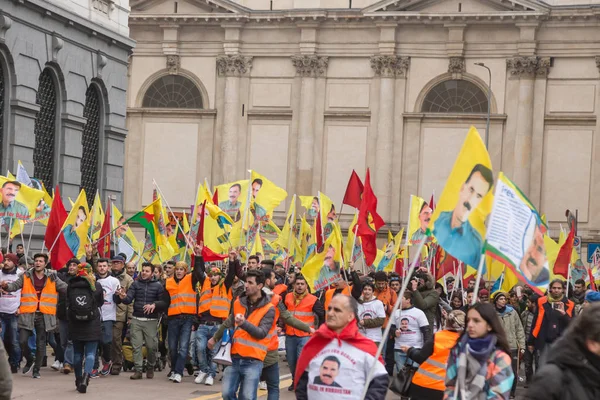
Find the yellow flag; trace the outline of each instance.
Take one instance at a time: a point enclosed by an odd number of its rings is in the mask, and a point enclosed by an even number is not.
[[[408,230],[408,245],[418,245],[423,240],[428,240],[427,231],[431,219],[432,211],[428,204],[421,198],[417,196],[411,195],[411,199],[409,215]]]
[[[296,223],[296,195],[294,195],[287,214],[286,220],[282,229],[275,243],[279,247],[285,249],[289,251],[294,247],[292,242],[294,238],[293,229]]]
[[[21,220],[16,220],[18,221],[14,222],[12,227],[10,231],[10,238],[12,239],[18,235],[22,232],[24,228],[25,222]]]
[[[241,180],[238,181],[216,186],[215,189],[218,195],[218,204],[219,208],[229,215],[234,222],[242,218],[246,206],[249,180]]]
[[[90,226],[91,236],[92,241],[95,241],[99,239],[102,226],[105,216],[102,207],[100,197],[98,191],[97,191],[95,196],[93,205],[92,205]]]
[[[210,193],[208,191],[204,186],[205,185],[199,184],[198,189],[194,205],[195,211],[191,218],[191,225],[193,226],[199,222],[199,218],[204,201],[209,201],[210,197]]]
[[[430,224],[430,228],[440,246],[451,255],[466,264],[478,268],[481,258],[485,228],[484,221],[491,211],[493,200],[492,188],[494,179],[490,157],[480,136],[475,128],[471,127],[460,151],[432,217]]]
[[[44,192],[30,187],[15,180],[0,175],[0,218],[4,218],[4,224],[13,219],[13,225],[16,220],[31,220],[35,215],[36,208],[44,196]]]
[[[258,218],[262,218],[273,211],[287,196],[287,192],[283,189],[279,187],[262,175],[252,170],[251,189],[251,203],[254,204],[255,214]]]
[[[116,246],[115,253],[124,253],[127,257],[127,261],[132,261],[134,258],[142,253],[144,242],[140,243],[135,236],[119,210],[116,205],[112,204],[111,221],[112,228],[110,229],[114,230],[114,239],[116,242]]]
[[[306,213],[308,215],[309,219],[314,219],[316,216],[319,210],[319,200],[317,196],[299,196],[300,202],[302,206],[303,207],[307,210]]]
[[[341,245],[341,235],[338,228],[334,227],[331,234],[325,243],[322,252],[315,252],[302,267],[302,274],[306,279],[309,286],[315,291],[322,289],[342,279],[340,272],[342,246]]]
[[[354,217],[351,223],[349,228],[346,242],[344,246],[344,257],[346,261],[352,260],[352,262],[356,262],[360,257],[361,252],[361,248],[360,243],[358,237],[355,241],[355,229],[357,221],[357,214],[355,213]]]
[[[42,190],[44,194],[42,198],[38,204],[33,221],[39,222],[45,226],[47,226],[48,220],[50,214],[51,208],[53,202],[53,198],[50,195],[42,183]]]
[[[227,214],[217,206],[212,203],[207,201],[206,205],[206,209],[208,212],[211,218],[215,219],[220,227],[222,228],[226,225],[233,225],[233,221],[229,215]]]
[[[260,234],[259,230],[256,234],[254,242],[251,250],[250,255],[255,255],[260,254],[264,256],[264,252],[260,235]]]
[[[75,202],[62,228],[63,235],[67,244],[76,258],[80,258],[85,255],[85,245],[90,243],[89,237],[88,235],[90,223],[90,213],[86,197],[85,191],[82,189]]]
[[[183,232],[187,234],[189,232],[190,228],[188,221],[187,215],[188,214],[184,212],[183,214],[182,223]]]

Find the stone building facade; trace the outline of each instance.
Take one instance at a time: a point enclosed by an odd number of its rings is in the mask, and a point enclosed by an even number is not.
[[[476,126],[485,137],[488,105],[488,69],[491,74],[489,148],[495,172],[504,171],[548,217],[552,230],[565,220],[564,209],[578,210],[580,233],[589,241],[600,236],[600,203],[592,201],[600,195],[600,43],[599,2],[515,0],[279,0],[139,0],[131,3],[130,31],[137,44],[131,60],[129,86],[125,210],[131,213],[151,200],[152,182],[156,179],[173,208],[188,208],[194,197],[197,183],[205,178],[214,185],[245,178],[251,168],[273,179],[291,194],[308,195],[323,190],[339,205],[352,168],[362,176],[370,167],[381,214],[393,230],[406,223],[411,193],[427,198],[441,191],[470,124]]]
[[[124,154],[126,133],[126,101],[128,57],[134,44],[129,37],[128,23],[129,7],[127,0],[5,0],[0,7],[0,168],[3,174],[8,170],[15,172],[18,160],[22,161],[30,175],[43,181],[48,190],[59,184],[65,200],[68,196],[74,199],[83,187],[91,200],[98,189],[103,200],[110,195],[116,195],[118,204],[122,204]]]

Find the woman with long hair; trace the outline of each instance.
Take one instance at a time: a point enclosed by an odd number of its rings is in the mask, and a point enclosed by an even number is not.
[[[468,308],[466,328],[452,349],[448,360],[446,374],[446,387],[443,399],[456,400],[470,400],[509,399],[510,392],[514,378],[511,365],[510,348],[504,330],[493,305],[486,303],[478,303]]]

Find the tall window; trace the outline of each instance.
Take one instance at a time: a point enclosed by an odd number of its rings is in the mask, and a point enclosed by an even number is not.
[[[5,85],[4,72],[1,61],[0,63],[0,161],[2,158],[3,141],[4,135],[3,126],[5,113],[4,109],[5,97]]]
[[[183,76],[177,75],[169,75],[159,78],[153,82],[146,92],[142,104],[143,107],[154,108],[179,108],[198,109],[203,108],[201,93],[195,84],[189,79]]]
[[[476,85],[466,80],[449,80],[440,83],[433,87],[425,97],[422,108],[422,112],[439,113],[487,113],[488,105],[487,95]]]
[[[82,140],[81,177],[81,188],[86,191],[87,200],[90,207],[93,203],[98,186],[98,158],[100,123],[100,99],[98,91],[94,86],[90,85],[86,92],[86,100],[83,115],[87,120],[83,129]]]
[[[56,86],[50,70],[47,68],[40,73],[38,90],[36,96],[36,102],[40,107],[35,122],[34,130],[35,138],[35,145],[33,157],[34,167],[34,176],[43,182],[48,189],[54,187],[54,169],[55,139],[56,119],[57,101]]]

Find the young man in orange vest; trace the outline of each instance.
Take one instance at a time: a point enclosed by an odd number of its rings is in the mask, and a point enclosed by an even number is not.
[[[352,265],[349,272],[343,270],[341,271],[343,279],[338,281],[333,284],[333,288],[329,289],[325,292],[324,301],[324,312],[326,313],[328,309],[328,306],[334,296],[340,294],[351,296],[356,299],[360,297],[362,293],[362,287],[360,283],[360,278],[356,272],[352,269]],[[352,282],[352,287],[348,286],[347,277],[349,273]]]
[[[251,270],[247,273],[245,285],[246,293],[234,301],[233,312],[228,318],[226,323],[231,326],[235,323],[231,351],[232,365],[225,369],[222,385],[222,395],[224,400],[234,399],[245,400],[255,399],[264,360],[268,350],[274,330],[275,318],[275,308],[271,302],[269,297],[263,289],[265,282],[265,276],[261,271]],[[210,349],[214,347],[215,340],[211,339],[208,344]]]
[[[49,258],[46,254],[39,253],[34,255],[34,267],[23,274],[14,282],[1,281],[0,285],[6,292],[13,292],[21,289],[21,305],[19,309],[18,325],[20,329],[19,339],[22,352],[27,361],[26,365],[23,369],[23,373],[28,373],[33,365],[33,378],[40,378],[40,369],[46,345],[46,332],[51,332],[57,328],[56,312],[58,299],[58,292],[66,293],[67,284],[58,278],[56,271],[45,269]],[[28,345],[29,337],[33,335],[34,328],[36,336],[36,347],[35,364]]]
[[[168,344],[170,352],[171,370],[168,375],[169,379],[175,383],[181,383],[184,368],[189,349],[190,339],[192,326],[196,319],[197,309],[195,288],[201,277],[201,270],[204,266],[202,255],[203,242],[195,246],[194,268],[192,272],[188,274],[188,265],[183,261],[178,261],[175,266],[174,275],[166,280],[166,289],[163,295],[163,300],[168,307]]]
[[[236,274],[240,279],[242,275],[242,269],[237,257],[237,253],[233,251],[229,253],[229,263],[227,275],[223,278],[221,270],[215,267],[206,272],[202,266],[198,283],[200,289],[200,296],[198,308],[199,322],[195,338],[197,356],[199,361],[199,374],[195,379],[195,384],[213,385],[217,370],[217,365],[212,360],[217,349],[211,351],[207,350],[207,342],[213,337],[219,326],[228,317],[233,297],[232,288]]]
[[[324,322],[325,312],[321,304],[316,297],[308,292],[308,286],[306,280],[302,275],[298,275],[295,280],[294,289],[293,293],[288,293],[285,298],[285,305],[288,311],[296,318],[308,325],[315,330],[320,325],[318,324]],[[310,333],[304,332],[287,325],[286,328],[286,355],[292,377],[294,379],[296,364],[304,346],[310,338]],[[287,390],[293,391],[293,383]]]

